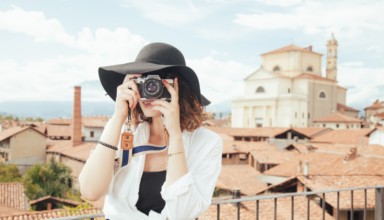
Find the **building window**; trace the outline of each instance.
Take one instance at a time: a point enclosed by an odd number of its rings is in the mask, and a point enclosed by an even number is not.
[[[302,113],[302,118],[304,118],[305,117],[305,113]]]
[[[273,73],[274,72],[280,71],[280,67],[279,66],[275,66],[273,69]]]
[[[288,89],[288,93],[291,93],[291,89],[289,87]]]
[[[326,124],[323,124],[323,127],[326,127]]]
[[[295,112],[295,118],[297,118],[297,112]]]
[[[313,70],[312,66],[308,66],[307,69],[308,72],[313,72]]]
[[[256,93],[264,93],[265,92],[264,88],[260,86],[260,88],[259,86],[256,90]]]
[[[336,124],[336,128],[339,128],[339,124]]]
[[[94,131],[90,131],[90,137],[92,137],[93,139],[94,135]]]
[[[308,113],[308,119],[310,119],[310,113]]]
[[[320,92],[319,97],[319,98],[324,99],[326,98],[326,94],[324,92]]]

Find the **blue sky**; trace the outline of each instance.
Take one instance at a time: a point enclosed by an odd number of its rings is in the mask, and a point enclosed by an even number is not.
[[[338,1],[268,0],[217,0],[177,1],[113,0],[108,1],[72,0],[2,0],[0,4],[0,92],[0,101],[63,100],[72,101],[73,85],[83,85],[83,101],[102,101],[106,98],[98,83],[97,67],[101,66],[129,62],[133,60],[140,49],[149,42],[166,42],[174,45],[182,51],[187,60],[187,64],[196,71],[200,79],[203,92],[214,104],[243,95],[243,79],[260,66],[260,54],[292,43],[304,47],[313,45],[315,51],[324,54],[327,40],[333,32],[339,43],[339,69],[338,80],[341,85],[348,88],[347,103],[352,106],[360,108],[383,96],[384,84],[384,16],[381,10],[384,6],[384,1],[362,1],[344,0]]]

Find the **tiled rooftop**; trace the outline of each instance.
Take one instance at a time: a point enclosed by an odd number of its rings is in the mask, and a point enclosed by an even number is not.
[[[0,205],[6,206],[9,207],[20,210],[27,210],[29,206],[28,203],[27,198],[24,192],[25,192],[24,188],[23,183],[19,182],[1,182],[0,185]]]
[[[264,55],[278,53],[292,51],[298,51],[312,53],[321,55],[322,54],[313,51],[308,47],[306,48],[300,47],[296,45],[292,44],[286,46],[267,52],[260,55]]]
[[[362,122],[362,120],[358,118],[348,116],[339,112],[335,112],[331,114],[323,117],[312,120],[315,122],[324,123],[330,123],[328,122],[337,123],[358,123]]]
[[[346,129],[342,129],[338,130],[333,130],[324,134],[318,136],[312,139],[311,142],[322,143],[328,143],[349,144],[354,144],[359,145],[364,144],[365,146],[368,142],[366,135],[372,131],[372,129],[358,129],[354,130]]]
[[[292,158],[297,156],[299,153],[294,151],[276,150],[261,150],[263,151],[257,150],[259,151],[252,151],[251,154],[255,159],[257,161],[260,163],[273,164],[280,164],[287,161],[291,160]]]
[[[247,195],[255,195],[261,188],[265,188],[267,184],[258,179],[259,171],[258,173],[255,169],[248,165],[223,165],[222,170],[217,183],[216,187],[230,191],[236,189],[240,189],[241,193]]]
[[[33,211],[10,215],[4,215],[0,214],[0,220],[46,220],[54,218],[73,216],[85,215],[92,214],[102,214],[102,210],[95,208],[90,208],[88,209],[83,209],[79,210],[71,209],[57,209],[46,211]],[[101,219],[105,219],[103,218],[98,218]]]
[[[86,162],[85,161],[88,159],[90,151],[95,147],[97,143],[95,142],[84,142],[80,145],[74,147],[73,148],[72,143],[69,139],[69,141],[60,141],[55,144],[48,149],[46,153],[59,153],[68,157],[69,157]]]
[[[308,177],[298,176],[298,178],[305,186],[313,191],[316,191],[330,189],[337,189],[358,187],[377,186],[384,186],[384,176],[372,176],[364,175],[362,176],[310,176]],[[340,196],[339,201],[340,209],[351,209],[351,191],[344,191],[340,192]],[[354,209],[364,209],[364,190],[357,190],[359,191],[354,191],[353,200]],[[374,189],[367,189],[367,208],[371,209],[375,207],[375,198]],[[337,207],[337,193],[328,193],[324,196],[326,197],[326,202],[333,206],[333,207]]]
[[[288,177],[296,176],[299,172],[299,161],[305,162],[306,160],[308,163],[309,171],[309,175],[313,176],[318,175],[346,176],[363,175],[369,175],[373,176],[378,175],[384,175],[384,170],[381,168],[384,167],[384,160],[380,158],[361,156],[358,155],[357,157],[349,160],[345,160],[347,155],[312,152],[305,154],[301,154],[289,161],[281,164],[270,169],[264,172],[265,175]]]

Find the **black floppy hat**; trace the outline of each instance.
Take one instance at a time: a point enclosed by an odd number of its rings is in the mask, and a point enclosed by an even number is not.
[[[169,71],[175,73],[181,77],[187,82],[198,99],[203,106],[209,105],[211,102],[202,95],[201,96],[199,81],[195,72],[187,66],[183,54],[178,49],[171,45],[163,43],[152,43],[143,47],[138,54],[134,62],[109,66],[100,67],[98,71],[101,84],[109,96],[115,101],[116,99],[116,88],[123,83],[126,74],[147,74],[151,72],[162,71],[160,72]]]

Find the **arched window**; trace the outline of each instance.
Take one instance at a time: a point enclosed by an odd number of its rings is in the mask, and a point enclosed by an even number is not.
[[[308,72],[313,72],[313,70],[312,66],[308,66],[307,69]]]
[[[274,72],[280,71],[280,67],[279,66],[275,66],[273,69],[273,73]]]
[[[324,92],[320,92],[319,97],[320,98],[325,99],[326,98],[326,94]]]
[[[259,86],[256,90],[256,93],[264,93],[265,92],[264,88],[260,86],[260,88]]]

